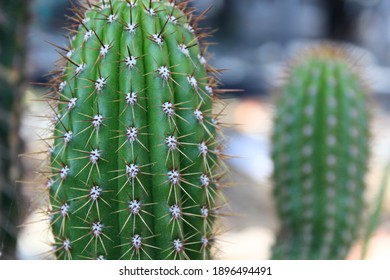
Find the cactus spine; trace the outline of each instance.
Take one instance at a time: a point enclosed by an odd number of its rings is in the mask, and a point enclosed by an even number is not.
[[[199,33],[196,27],[189,25],[198,21],[187,6],[187,1],[106,0],[90,5],[75,12],[76,27],[68,49],[61,49],[66,65],[62,73],[54,78],[54,91],[49,94],[50,103],[55,112],[53,144],[51,151],[48,181],[51,205],[51,219],[57,258],[64,259],[208,259],[213,238],[213,224],[219,187],[219,157],[216,116],[212,111],[216,78],[207,74],[215,71],[207,65],[199,42],[205,34]]]
[[[24,0],[17,0],[13,1],[1,1],[0,4],[0,119],[0,259],[16,259],[16,239],[18,231],[18,225],[22,223],[23,210],[23,200],[21,194],[20,186],[16,184],[16,180],[20,180],[23,172],[21,164],[18,157],[23,151],[24,145],[19,135],[20,124],[22,113],[22,98],[25,85],[25,72],[26,40],[28,13],[28,1]]]
[[[273,259],[341,259],[345,258],[358,232],[363,205],[363,196],[368,158],[369,129],[368,124],[368,108],[364,86],[353,65],[353,61],[345,51],[333,45],[316,47],[297,60],[291,68],[288,80],[283,89],[277,108],[273,137],[274,146],[272,155],[275,168],[274,173],[275,195],[281,226],[273,251]]]

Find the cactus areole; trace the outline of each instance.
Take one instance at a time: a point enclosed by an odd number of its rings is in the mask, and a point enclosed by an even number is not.
[[[279,216],[281,221],[281,228],[273,250],[273,259],[345,259],[359,231],[363,206],[363,194],[365,186],[365,176],[368,164],[369,129],[368,122],[368,108],[366,92],[354,63],[346,51],[333,45],[318,46],[305,53],[292,64],[288,80],[284,87],[278,104],[273,135],[273,149],[275,194]]]
[[[76,23],[68,48],[60,48],[64,63],[54,78],[54,91],[48,94],[50,105],[54,112],[53,121],[54,140],[50,152],[50,165],[47,185],[50,196],[50,219],[54,236],[54,252],[58,259],[209,259],[214,236],[213,226],[220,186],[221,171],[219,167],[220,145],[217,135],[217,114],[213,115],[212,107],[216,99],[215,94],[216,79],[213,68],[208,66],[200,42],[207,34],[201,33],[196,25],[198,19],[184,1],[107,0],[93,3],[89,2],[87,6],[76,9],[74,18]]]

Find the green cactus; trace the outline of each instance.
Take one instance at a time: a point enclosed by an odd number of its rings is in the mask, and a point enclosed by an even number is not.
[[[273,150],[275,194],[278,213],[281,221],[281,227],[273,251],[272,259],[345,259],[360,227],[363,207],[363,195],[365,187],[365,176],[368,164],[369,148],[369,117],[366,90],[355,67],[355,62],[345,50],[334,45],[318,46],[303,54],[291,67],[288,80],[283,89],[277,108],[273,137]]]
[[[13,1],[1,1],[0,4],[0,259],[16,259],[16,247],[18,228],[22,221],[24,203],[22,198],[20,185],[16,185],[16,180],[20,180],[23,173],[21,163],[18,157],[23,151],[24,145],[19,135],[20,124],[22,113],[22,98],[25,85],[25,76],[26,39],[28,15],[28,1],[24,0],[17,0]]]
[[[190,23],[196,24],[199,18],[194,16],[186,1],[106,0],[79,8],[74,17],[77,26],[73,32],[69,47],[60,49],[66,65],[54,79],[54,90],[47,96],[54,111],[54,132],[49,169],[42,172],[47,175],[51,206],[50,210],[52,230],[54,234],[56,256],[61,259],[207,259],[211,257],[210,249],[214,238],[213,225],[218,206],[221,174],[219,161],[221,154],[218,133],[218,115],[213,114],[213,104],[216,100],[215,91],[216,81],[215,70],[208,66],[199,42],[208,34],[200,33],[198,28]]]

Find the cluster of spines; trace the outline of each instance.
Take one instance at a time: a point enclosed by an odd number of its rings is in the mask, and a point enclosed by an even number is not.
[[[210,248],[214,238],[213,224],[219,208],[221,179],[225,171],[219,167],[222,154],[219,136],[219,114],[213,114],[213,103],[217,102],[216,89],[217,83],[216,70],[208,65],[199,42],[208,34],[201,33],[192,23],[198,20],[187,6],[188,2],[132,0],[107,0],[75,9],[75,25],[68,48],[58,48],[66,67],[56,72],[51,86],[54,90],[48,94],[49,103],[54,113],[52,117],[54,136],[46,140],[50,145],[50,168],[41,172],[49,179],[47,185],[51,203],[51,222],[55,239],[55,251],[58,258],[159,259],[210,259]]]
[[[273,149],[275,193],[278,210],[281,221],[281,228],[273,250],[273,258],[280,259],[342,259],[346,257],[353,242],[357,236],[363,207],[363,196],[365,176],[368,163],[368,147],[369,143],[368,108],[364,86],[348,54],[342,49],[332,45],[317,47],[305,54],[292,67],[287,83],[284,88],[278,105],[273,136],[274,149]]]

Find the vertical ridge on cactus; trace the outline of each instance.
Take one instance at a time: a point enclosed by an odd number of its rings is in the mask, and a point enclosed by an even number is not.
[[[213,103],[217,101],[212,89],[215,85],[214,70],[206,64],[199,41],[203,35],[190,26],[192,13],[187,7],[187,1],[106,0],[96,3],[75,12],[76,27],[69,47],[61,53],[65,63],[63,73],[54,77],[53,90],[47,97],[54,112],[54,138],[49,170],[44,170],[42,174],[52,173],[48,178],[50,183],[51,223],[55,239],[55,253],[59,259],[207,259],[211,257],[210,249],[214,235],[212,215],[205,215],[205,209],[216,209],[219,200],[220,160],[216,148],[220,145],[213,113]]]
[[[358,234],[363,205],[364,182],[368,164],[369,144],[369,112],[365,88],[350,56],[344,49],[332,45],[318,46],[301,56],[291,67],[288,80],[281,94],[277,109],[273,139],[274,146],[272,155],[275,167],[274,173],[275,191],[278,213],[281,220],[281,227],[273,251],[273,259],[344,259]]]

